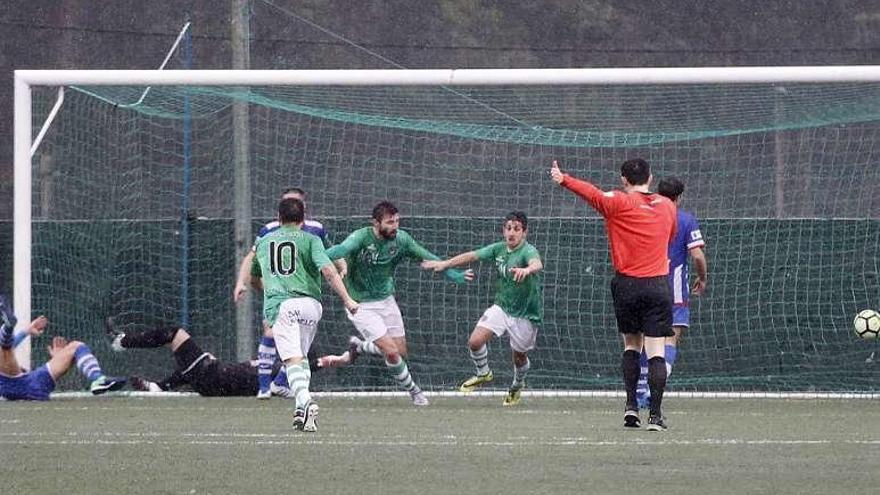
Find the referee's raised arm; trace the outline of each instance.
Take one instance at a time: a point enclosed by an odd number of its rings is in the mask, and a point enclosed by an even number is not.
[[[557,161],[554,160],[550,173],[554,180],[563,187],[571,191],[586,201],[592,207],[606,218],[614,214],[622,207],[626,204],[626,199],[613,191],[604,191],[587,181],[579,179],[564,173],[559,169]]]
[[[667,247],[676,230],[676,207],[668,198],[649,192],[652,177],[649,164],[643,159],[637,158],[625,161],[621,167],[622,191],[603,191],[592,184],[563,173],[555,160],[551,166],[550,175],[555,182],[578,195],[605,218],[615,276],[611,282],[611,289],[618,329],[624,340],[622,366],[627,399],[624,416],[624,426],[635,428],[641,426],[636,398],[636,388],[640,370],[639,358],[643,347],[648,357],[648,382],[651,393],[650,413],[647,429],[659,432],[666,429],[661,407],[667,374],[664,353],[665,338],[673,335],[671,326],[672,300],[666,277],[669,267]]]

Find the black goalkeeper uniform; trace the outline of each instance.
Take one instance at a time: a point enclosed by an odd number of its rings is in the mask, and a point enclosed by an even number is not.
[[[213,397],[246,396],[255,396],[259,390],[257,360],[235,363],[227,363],[204,351],[190,338],[173,353],[177,367],[172,375],[158,384],[164,390],[171,390],[187,384],[196,392],[203,396]],[[308,358],[313,373],[317,368],[317,360],[314,352],[310,350]],[[277,360],[273,365],[272,374],[273,380],[283,365]]]

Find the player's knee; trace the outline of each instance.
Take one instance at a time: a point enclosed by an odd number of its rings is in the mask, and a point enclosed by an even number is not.
[[[514,364],[518,367],[524,366],[528,362],[528,358],[526,353],[514,351],[513,354],[513,358]]]
[[[406,346],[402,346],[398,345],[397,348],[397,353],[400,357],[405,359],[406,358],[408,354],[408,350]]]
[[[263,320],[262,322],[263,332],[263,336],[270,338],[274,338],[274,334],[271,327],[268,323],[267,321]]]

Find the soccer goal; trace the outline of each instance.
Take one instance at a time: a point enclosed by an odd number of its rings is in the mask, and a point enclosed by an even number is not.
[[[402,227],[439,256],[449,256],[499,240],[501,218],[512,209],[529,214],[529,239],[543,254],[545,318],[532,359],[529,389],[563,394],[604,393],[620,389],[620,347],[608,287],[612,272],[602,220],[580,200],[558,188],[546,175],[552,159],[558,159],[564,170],[607,189],[619,186],[619,165],[637,155],[651,162],[656,179],[677,175],[687,186],[680,207],[696,214],[706,238],[710,271],[708,294],[691,300],[691,319],[669,387],[676,392],[711,394],[833,393],[876,396],[880,388],[878,344],[857,338],[851,328],[854,314],[880,304],[880,67],[655,68],[651,69],[251,71],[15,71],[15,153],[14,304],[22,322],[37,314],[49,315],[54,332],[89,342],[114,373],[161,374],[169,359],[159,351],[112,355],[103,339],[102,321],[108,314],[132,329],[171,324],[187,326],[205,349],[225,359],[243,359],[256,351],[260,301],[237,306],[231,301],[237,263],[260,225],[272,219],[281,190],[295,186],[307,190],[308,216],[324,223],[336,242],[364,224],[374,203],[389,199],[402,210]],[[491,300],[493,267],[477,266],[478,278],[468,286],[457,286],[412,264],[397,269],[397,293],[410,343],[410,368],[427,391],[450,391],[473,370],[466,349],[467,335]],[[395,389],[380,362],[364,360],[354,367],[314,374],[315,389],[364,392]],[[342,351],[353,330],[335,297],[327,295],[316,346],[325,353]],[[507,386],[512,370],[506,341],[490,344],[490,360],[499,390]],[[34,152],[34,136],[50,113],[57,113]],[[46,358],[39,345],[24,353],[36,363]],[[54,112],[59,87],[63,88],[63,104]]]

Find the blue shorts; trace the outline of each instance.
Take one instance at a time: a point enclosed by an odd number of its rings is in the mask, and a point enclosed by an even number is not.
[[[55,388],[55,383],[45,364],[36,370],[11,377],[0,374],[0,396],[9,400],[49,400],[50,394]]]
[[[689,321],[690,311],[688,305],[673,305],[672,314],[672,326],[676,326],[689,327]]]

